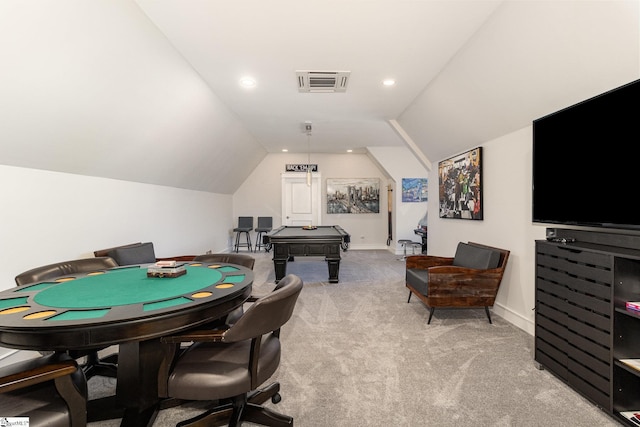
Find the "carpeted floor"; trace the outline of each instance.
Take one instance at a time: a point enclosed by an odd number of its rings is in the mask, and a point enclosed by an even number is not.
[[[407,303],[408,292],[404,286],[404,262],[388,251],[350,251],[344,253],[340,268],[340,283],[328,284],[327,264],[319,258],[298,258],[288,266],[288,272],[299,275],[305,284],[292,319],[282,329],[283,352],[280,368],[272,379],[280,382],[282,399],[278,405],[268,404],[275,410],[293,416],[296,427],[381,427],[422,426],[615,426],[619,424],[546,371],[537,369],[533,360],[533,338],[494,314],[493,324],[489,324],[483,310],[436,310],[431,326],[426,324],[428,311],[416,297]],[[255,253],[255,293],[269,292],[275,283],[271,253]],[[165,427],[202,412],[202,403],[162,410],[153,425]],[[94,376],[90,381],[91,396],[109,394],[115,381]],[[120,425],[118,420],[91,423],[90,427],[110,427]]]

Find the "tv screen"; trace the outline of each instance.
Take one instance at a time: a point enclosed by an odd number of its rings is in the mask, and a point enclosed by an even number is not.
[[[640,229],[640,166],[640,79],[633,82],[533,121],[533,145],[532,214],[533,222],[627,229]]]

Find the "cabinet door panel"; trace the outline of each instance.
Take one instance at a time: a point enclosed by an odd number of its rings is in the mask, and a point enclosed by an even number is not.
[[[568,361],[566,353],[565,353],[543,341],[539,340],[536,344],[535,359],[536,361],[562,379],[566,381],[568,377],[567,363]]]
[[[558,309],[564,301],[554,297],[542,294],[540,294],[537,302],[536,313],[537,316],[542,316],[555,322],[561,324],[563,328],[566,328],[567,320],[567,313]]]
[[[580,320],[571,324],[576,328],[580,328],[579,324],[586,324],[589,326],[585,326],[580,329],[584,334],[590,334],[589,328],[593,329],[593,333],[597,335],[597,337],[592,338],[599,341],[606,339],[608,343],[609,332],[611,329],[611,317],[599,313],[586,308],[571,304],[567,305],[567,315],[571,318]],[[602,331],[605,331],[604,335]]]
[[[544,317],[540,315],[536,318],[537,326],[542,329],[536,332],[539,337],[544,339],[548,341],[554,338],[547,338],[547,335],[555,336],[562,340],[566,342],[567,338],[568,331],[566,327],[566,322],[557,322],[549,318]],[[553,344],[559,347],[561,346],[558,343]],[[544,335],[542,334],[544,329]],[[563,348],[566,346],[562,346]]]
[[[582,319],[582,316],[589,315],[590,312],[600,317],[605,317],[610,323],[611,315],[611,301],[598,299],[573,292],[569,298],[570,302],[567,309],[572,311],[569,315]],[[607,329],[611,329],[608,326]]]
[[[603,345],[602,343],[595,342],[590,339],[576,333],[570,329],[568,333],[568,341],[574,349],[578,349],[577,351],[588,353],[603,362],[606,362],[607,366],[610,366],[611,362],[611,351],[610,346]],[[569,354],[573,352],[569,350]]]
[[[592,370],[590,366],[586,366],[582,363],[570,357],[568,361],[568,368],[570,372],[579,376],[596,388],[604,394],[609,395],[610,393],[610,382],[608,378],[610,375],[608,371],[609,367],[605,367],[605,374],[607,377],[602,376],[601,374]],[[590,360],[590,363],[592,367],[595,360]]]
[[[568,382],[583,395],[607,411],[611,411],[611,403],[610,394],[603,391],[573,372],[568,372]],[[589,375],[587,371],[586,375]]]

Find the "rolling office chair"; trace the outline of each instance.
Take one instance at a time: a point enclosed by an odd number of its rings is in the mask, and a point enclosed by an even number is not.
[[[262,241],[263,235],[268,232],[272,231],[272,224],[273,220],[272,217],[258,217],[257,226],[255,230],[257,233],[255,245],[255,251],[258,251],[264,246],[267,253],[271,249],[271,245],[269,244],[264,245]]]
[[[244,421],[270,426],[292,426],[293,418],[267,409],[261,404],[270,399],[277,404],[280,400],[278,382],[261,389],[257,388],[269,379],[278,368],[281,354],[280,329],[291,317],[298,297],[303,287],[303,281],[297,276],[291,274],[284,277],[279,283],[285,282],[280,288],[260,298],[244,312],[235,324],[222,330],[195,330],[179,335],[160,338],[169,356],[176,353],[181,342],[195,342],[189,348],[178,356],[173,365],[161,370],[159,388],[160,396],[183,400],[218,401],[218,406],[192,419],[181,422],[177,426],[202,425],[219,425],[212,422],[228,421],[229,426],[238,426]]]
[[[250,233],[253,229],[253,217],[240,216],[238,220],[238,226],[232,230],[236,233],[234,249],[237,254],[239,247],[247,247],[250,253],[252,251],[252,247]],[[241,243],[241,235],[244,234],[246,238],[246,243]]]
[[[87,403],[88,395],[86,378],[75,360],[65,353],[56,353],[49,355],[14,363],[0,368],[0,417],[28,417],[30,427],[85,427],[87,423]]]
[[[23,286],[32,283],[45,281],[63,276],[109,269],[118,266],[114,259],[107,257],[97,257],[95,258],[88,258],[65,261],[34,268],[17,275],[15,278],[16,285]],[[68,353],[74,358],[86,357],[86,361],[82,366],[85,376],[89,378],[95,375],[117,378],[117,354],[115,353],[100,359],[98,351],[102,349],[92,349],[90,350],[72,350]]]

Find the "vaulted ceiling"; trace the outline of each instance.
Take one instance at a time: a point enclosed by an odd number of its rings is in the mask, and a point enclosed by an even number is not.
[[[367,146],[401,145],[402,141],[388,124],[388,120],[397,118],[444,68],[485,22],[499,5],[501,1],[356,1],[352,0],[276,1],[247,0],[230,2],[208,1],[169,1],[137,0],[142,9],[227,106],[238,115],[246,128],[268,152],[280,152],[284,147],[294,152],[308,150],[302,124],[309,120],[313,125],[313,152],[345,153],[346,148],[363,152]],[[299,92],[296,71],[350,72],[345,92]],[[255,78],[256,86],[248,91],[238,84],[244,75]],[[394,78],[397,83],[392,87],[383,86],[383,79]]]
[[[61,0],[54,2],[1,1],[0,6],[0,152],[1,164],[81,174],[222,193],[232,193],[267,153],[308,151],[304,122],[312,125],[311,151],[327,153],[365,152],[367,147],[407,145],[433,162],[529,125],[533,119],[640,77],[639,1],[435,0],[231,0]],[[344,91],[301,91],[298,71],[347,72]],[[256,86],[247,90],[238,83],[242,77],[252,76]],[[387,78],[395,79],[393,87],[381,84]]]

